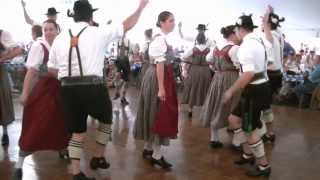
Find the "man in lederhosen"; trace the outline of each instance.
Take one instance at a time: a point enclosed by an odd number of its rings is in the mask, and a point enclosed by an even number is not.
[[[238,52],[238,56],[241,66],[241,73],[238,80],[226,92],[224,96],[223,102],[227,104],[236,93],[242,90],[242,95],[239,104],[231,114],[229,120],[230,125],[234,130],[234,136],[242,143],[243,153],[240,160],[235,162],[236,164],[241,165],[249,163],[253,164],[257,160],[257,167],[247,172],[247,175],[252,176],[269,176],[271,172],[271,168],[266,158],[264,144],[258,131],[263,126],[260,117],[261,113],[270,102],[268,94],[271,92],[267,74],[267,46],[269,49],[271,45],[269,44],[257,35],[252,32],[258,26],[254,26],[251,16],[242,15],[236,24],[237,28],[237,33],[240,39],[243,41]]]
[[[282,86],[283,58],[284,39],[281,32],[279,28],[281,23],[286,19],[280,17],[273,12],[273,7],[269,6],[263,18],[263,28],[266,38],[272,45],[272,47],[268,53],[269,58],[268,72],[268,76],[270,81],[271,89],[271,95],[270,99],[273,99],[273,96],[277,94]],[[275,139],[275,135],[273,129],[274,114],[271,108],[271,104],[267,108],[267,109],[263,111],[261,118],[265,123],[267,128],[267,132],[262,138],[265,143],[268,142],[274,143]]]
[[[96,141],[94,154],[90,164],[91,169],[107,169],[110,165],[106,160],[104,156],[105,148],[111,136],[112,110],[111,101],[105,84],[103,78],[104,56],[105,50],[110,43],[122,37],[124,33],[131,29],[137,22],[143,10],[148,2],[148,0],[141,0],[137,10],[121,24],[114,26],[109,25],[96,27],[89,25],[92,19],[92,15],[94,10],[91,5],[87,0],[79,0],[74,3],[73,12],[73,18],[75,22],[58,36],[52,46],[48,65],[50,72],[57,76],[61,82],[62,90],[62,96],[68,120],[67,122],[69,131],[73,134],[68,147],[71,162],[72,172],[74,180],[85,180],[90,179],[85,174],[80,171],[80,160],[83,150],[83,142],[87,126],[87,118],[89,114],[100,122],[96,132]]]
[[[119,99],[117,98],[121,97],[121,104],[124,105],[124,106],[129,104],[129,103],[126,98],[126,95],[129,84],[130,68],[129,56],[130,46],[130,41],[128,40],[127,39],[125,35],[124,35],[118,43],[117,52],[117,58],[115,64],[118,70],[118,72],[121,78],[117,83],[116,81],[116,94],[114,98],[114,100]],[[122,90],[122,92],[120,95],[120,91]]]

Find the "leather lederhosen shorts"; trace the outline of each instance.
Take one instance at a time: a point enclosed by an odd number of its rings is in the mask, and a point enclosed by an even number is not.
[[[242,120],[242,128],[245,132],[249,133],[253,131],[258,128],[260,129],[262,127],[262,123],[260,119],[261,112],[269,107],[271,102],[270,98],[271,90],[269,82],[265,82],[267,83],[257,84],[259,85],[250,84],[243,90],[240,101],[239,102],[235,109],[233,110],[232,114],[241,118]]]

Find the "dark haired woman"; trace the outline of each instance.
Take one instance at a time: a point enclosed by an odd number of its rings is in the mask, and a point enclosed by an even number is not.
[[[228,116],[231,111],[233,106],[236,105],[238,100],[239,100],[239,96],[235,96],[231,105],[226,106],[222,104],[222,100],[224,92],[237,80],[238,76],[238,68],[237,51],[239,47],[238,45],[240,41],[239,40],[235,33],[235,26],[230,25],[221,29],[221,33],[226,40],[228,44],[220,50],[215,50],[207,56],[207,60],[212,63],[215,71],[215,75],[212,80],[210,88],[205,101],[202,113],[201,121],[204,126],[211,128],[210,143],[210,148],[220,148],[224,145],[220,142],[218,134],[218,130],[223,127],[227,124]],[[239,144],[235,144],[238,146]]]
[[[58,34],[58,26],[54,20],[46,20],[43,25],[44,39],[38,39],[32,46],[27,61],[26,65],[28,69],[24,82],[23,91],[20,99],[24,108],[22,124],[22,130],[19,142],[20,149],[18,162],[16,164],[16,170],[15,175],[17,180],[22,177],[22,168],[25,157],[37,151],[48,150],[55,150],[60,152],[66,149],[68,142],[68,136],[64,116],[62,109],[62,101],[60,93],[60,84],[58,80],[50,75],[47,70],[47,65],[50,48],[55,38]],[[59,157],[63,158],[61,153]]]
[[[185,53],[182,58],[186,61],[184,68],[186,72],[187,76],[184,85],[184,89],[181,103],[189,105],[188,113],[190,119],[192,116],[192,108],[195,106],[202,106],[205,100],[206,95],[210,85],[211,79],[211,74],[209,66],[206,60],[206,57],[210,51],[206,44],[206,37],[204,33],[205,32],[201,32],[197,35],[195,47]]]
[[[165,160],[161,151],[161,146],[169,146],[169,139],[177,138],[178,128],[178,106],[175,82],[173,72],[173,68],[170,62],[174,57],[172,47],[168,45],[166,38],[169,33],[172,32],[175,26],[175,21],[172,13],[166,11],[159,14],[157,26],[161,29],[160,34],[156,35],[150,45],[149,49],[150,61],[150,65],[144,77],[142,82],[140,95],[137,115],[134,127],[134,137],[140,140],[144,140],[145,144],[143,154],[143,158],[151,161],[151,165],[157,165],[165,169],[169,169],[172,165]]]

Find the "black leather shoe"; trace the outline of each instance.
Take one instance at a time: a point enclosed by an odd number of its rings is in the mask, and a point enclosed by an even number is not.
[[[121,99],[121,103],[124,107],[125,106],[129,105],[129,102],[125,99],[127,98],[123,98]]]
[[[237,152],[241,152],[242,154],[242,146],[240,145],[241,146],[237,146],[233,144],[231,144],[230,147],[231,149]]]
[[[266,143],[271,142],[269,143],[274,143],[276,139],[276,136],[274,135],[269,135],[265,134],[262,138],[263,142]]]
[[[2,137],[1,142],[2,140],[2,145],[4,146],[8,146],[9,144],[9,136],[6,134],[5,133]]]
[[[214,149],[218,149],[223,147],[223,143],[222,143],[219,141],[211,141],[210,144],[210,148]]]
[[[22,180],[23,174],[22,170],[20,167],[19,169],[15,169],[14,172],[13,176],[13,180]]]
[[[256,168],[250,170],[246,173],[248,176],[255,177],[261,177],[259,176],[269,177],[271,173],[271,167],[265,168],[267,169],[262,170],[258,167],[254,167]]]
[[[61,150],[63,151],[59,151],[59,158],[63,160],[70,160],[70,159],[69,155],[68,150]]]
[[[229,128],[226,129],[227,133],[232,134],[234,134],[234,130]]]
[[[240,165],[250,164],[253,165],[255,164],[255,158],[253,156],[247,159],[243,157],[243,156],[242,154],[240,160],[235,161],[235,164]]]
[[[149,160],[153,159],[152,158],[153,151],[147,150],[145,149],[142,154],[143,159]]]
[[[94,159],[93,157],[90,163],[90,166],[92,170],[103,169],[108,169],[110,166],[110,164],[106,161],[104,157],[98,158],[94,157]]]
[[[116,99],[120,98],[120,94],[118,93],[116,93],[115,98],[114,96],[113,100],[118,100]]]
[[[153,158],[151,158],[151,163],[153,166],[156,165],[160,166],[162,169],[168,170],[173,166],[165,160],[164,157],[161,157],[161,159],[157,160]]]
[[[80,172],[79,174],[73,176],[73,180],[95,180],[95,178],[88,178],[84,173]]]

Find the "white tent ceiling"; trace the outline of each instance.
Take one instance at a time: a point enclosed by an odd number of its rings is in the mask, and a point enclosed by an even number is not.
[[[154,27],[155,21],[158,13],[163,10],[169,10],[174,12],[177,21],[182,21],[184,25],[184,30],[186,34],[194,35],[195,31],[194,28],[199,23],[209,23],[210,36],[215,36],[214,39],[220,39],[219,28],[224,25],[233,24],[242,13],[250,13],[254,14],[256,24],[260,26],[260,16],[264,13],[265,7],[269,4],[273,5],[279,15],[286,17],[286,21],[283,25],[283,30],[287,35],[288,39],[296,45],[303,41],[308,41],[316,36],[317,32],[320,28],[319,22],[320,16],[320,11],[316,8],[320,8],[320,0],[314,0],[257,0],[193,0],[150,0],[150,3],[137,26],[130,34],[133,39],[138,40],[143,39],[143,30],[150,27]],[[10,30],[19,39],[26,39],[30,37],[30,28],[24,23],[22,9],[20,4],[20,0],[1,0],[0,15],[0,27]],[[121,21],[134,10],[139,0],[90,0],[94,7],[100,8],[95,14],[96,21],[103,23],[111,18],[115,21]],[[65,24],[70,20],[65,16],[67,8],[72,8],[73,0],[26,0],[28,11],[33,18],[40,22],[45,19],[44,13],[48,7],[55,6],[61,13],[59,16],[59,22]]]

